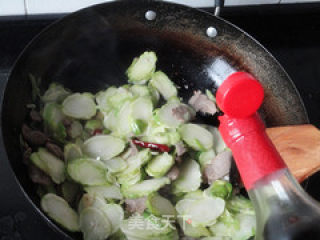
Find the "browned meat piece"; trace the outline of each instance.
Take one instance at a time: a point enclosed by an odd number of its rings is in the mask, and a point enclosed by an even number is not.
[[[37,122],[41,122],[42,120],[42,115],[41,117],[40,113],[33,109],[33,110],[30,111],[30,117],[32,121]]]
[[[176,156],[175,161],[177,164],[178,162],[178,165],[182,163],[182,159],[183,160],[181,156]]]
[[[177,107],[172,109],[172,113],[175,118],[182,122],[184,122],[189,118],[188,115],[192,114],[190,113],[190,109],[187,106],[181,105]]]
[[[29,175],[32,181],[32,182],[37,183],[43,185],[50,185],[52,182],[49,176],[47,175],[42,171],[38,168],[33,165],[30,165],[29,168]]]
[[[64,154],[62,149],[57,145],[53,143],[49,142],[47,142],[45,146],[49,152],[50,152],[57,157],[62,160],[64,159]]]
[[[22,127],[22,134],[25,140],[30,144],[34,146],[37,146],[45,144],[48,139],[48,137],[42,132],[37,130],[33,130],[25,124]]]
[[[23,162],[24,164],[28,164],[30,159],[30,157],[32,153],[32,149],[30,147],[28,148],[24,151],[23,158]]]
[[[131,199],[126,199],[125,202],[126,206],[126,210],[131,213],[137,213],[135,212],[142,214],[146,208],[146,203],[147,197],[141,197],[143,198]]]
[[[178,167],[177,166],[173,166],[167,174],[167,177],[172,181],[176,180],[178,178],[180,171]]]
[[[188,150],[184,147],[186,146],[181,142],[179,142],[175,144],[175,147],[177,156],[181,156]]]
[[[73,121],[67,118],[64,118],[62,121],[63,125],[66,127],[67,127],[71,126],[72,122]]]
[[[205,94],[201,93],[201,91],[195,91],[193,96],[189,99],[189,103],[196,111],[200,111],[204,113],[212,114],[213,115],[217,112],[217,108],[215,103],[206,96]]]
[[[232,154],[231,151],[226,151],[219,153],[210,163],[205,166],[204,173],[204,177],[210,185],[213,181],[220,179],[225,176],[228,175],[231,167],[232,158]]]

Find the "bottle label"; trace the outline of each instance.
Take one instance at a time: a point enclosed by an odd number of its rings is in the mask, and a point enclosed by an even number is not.
[[[237,118],[233,118],[226,115],[220,117],[220,125],[219,130],[224,140],[232,152],[241,176],[243,182],[247,190],[251,190],[256,181],[273,173],[274,172],[287,167],[285,163],[270,140],[265,131],[265,126],[257,113],[249,117],[241,119]]]

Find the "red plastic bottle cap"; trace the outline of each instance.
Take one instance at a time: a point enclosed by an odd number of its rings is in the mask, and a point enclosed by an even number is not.
[[[221,85],[218,89],[216,96],[217,103],[220,109],[226,114],[232,117],[242,118],[247,117],[253,114],[258,110],[261,105],[263,101],[264,95],[263,87],[253,76],[248,73],[244,72],[237,72],[230,75]]]

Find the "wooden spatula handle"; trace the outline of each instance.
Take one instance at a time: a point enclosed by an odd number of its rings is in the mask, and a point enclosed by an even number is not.
[[[268,128],[267,133],[273,143],[293,174],[299,182],[301,182],[316,172],[320,170],[320,132],[315,126],[308,124],[302,125],[280,127]]]

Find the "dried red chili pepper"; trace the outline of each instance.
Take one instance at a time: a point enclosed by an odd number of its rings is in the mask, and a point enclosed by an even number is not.
[[[170,150],[169,146],[168,146],[164,144],[159,144],[147,142],[136,139],[133,139],[132,141],[134,144],[144,148],[149,148],[156,151],[163,152],[169,152]]]
[[[92,134],[94,136],[100,134],[102,134],[103,130],[102,132],[102,129],[95,129]]]

